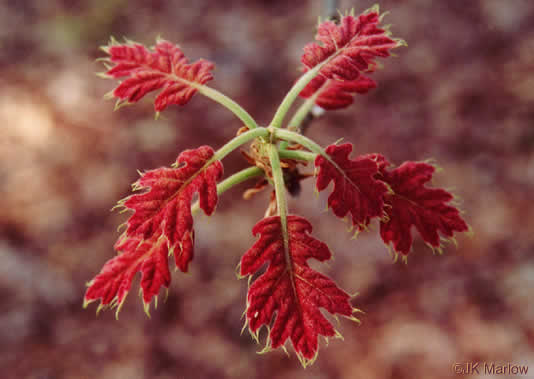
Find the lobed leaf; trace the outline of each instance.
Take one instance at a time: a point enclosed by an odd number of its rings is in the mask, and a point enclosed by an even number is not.
[[[380,57],[384,58],[390,56],[390,50],[405,43],[400,40],[392,39],[386,29],[378,27],[381,19],[377,8],[373,8],[356,17],[349,15],[342,17],[338,25],[331,21],[322,22],[318,28],[316,39],[320,43],[310,43],[305,46],[301,60],[305,72],[321,64],[322,66],[317,77],[313,80],[301,91],[300,96],[307,98],[314,96],[316,104],[326,109],[338,109],[343,108],[351,104],[354,93],[365,93],[370,89],[376,87],[375,82],[360,73],[365,72],[373,72],[376,67],[375,57]]]
[[[194,234],[191,204],[194,194],[198,193],[200,206],[207,215],[212,215],[218,200],[216,186],[224,171],[220,161],[212,159],[214,152],[210,146],[203,146],[194,150],[186,150],[179,155],[173,168],[160,168],[143,173],[141,177],[134,185],[135,190],[146,190],[139,194],[134,194],[119,202],[120,206],[134,211],[126,223],[126,230],[116,243],[114,248],[121,253],[106,263],[101,271],[90,284],[85,296],[85,305],[100,298],[101,302],[99,309],[108,305],[120,307],[131,287],[133,278],[138,271],[142,271],[141,286],[146,310],[152,298],[157,295],[162,285],[168,287],[170,280],[167,258],[169,254],[174,254],[176,267],[187,273],[189,264],[193,257]]]
[[[350,213],[352,224],[360,229],[365,228],[373,217],[382,217],[384,213],[384,196],[388,191],[387,185],[374,177],[378,172],[378,165],[373,156],[360,156],[352,160],[348,158],[353,148],[351,144],[331,145],[324,151],[331,159],[327,159],[319,154],[315,161],[315,165],[318,170],[316,185],[317,191],[322,191],[327,188],[330,182],[334,182],[334,188],[328,199],[328,205],[337,217],[343,218]]]
[[[311,363],[317,357],[319,335],[327,337],[339,335],[331,324],[319,311],[322,307],[332,314],[339,314],[353,319],[352,314],[354,310],[349,302],[350,296],[338,287],[332,280],[309,267],[307,261],[312,258],[321,261],[329,260],[332,254],[325,244],[309,235],[312,230],[311,224],[304,218],[291,214],[287,219],[287,246],[284,241],[280,217],[274,216],[263,219],[254,226],[252,234],[261,236],[241,259],[241,275],[252,275],[268,262],[267,270],[253,282],[248,291],[246,316],[250,332],[257,338],[258,329],[263,325],[269,326],[274,317],[273,325],[270,329],[266,349],[276,348],[284,345],[289,338],[297,355],[304,365]]]
[[[211,71],[214,67],[213,63],[202,59],[190,64],[180,48],[165,40],[159,40],[152,51],[137,43],[117,44],[113,39],[110,44],[102,49],[109,54],[108,61],[112,64],[106,73],[106,77],[119,78],[126,77],[112,92],[112,96],[119,99],[119,105],[123,101],[131,103],[137,102],[151,91],[161,90],[155,101],[155,111],[162,111],[170,104],[185,105],[196,92],[198,87],[213,79]]]
[[[389,164],[381,155],[376,155],[380,168],[379,178],[391,186],[392,192],[385,195],[386,211],[387,217],[380,223],[380,235],[386,244],[392,244],[395,252],[406,256],[410,252],[413,242],[411,227],[415,226],[424,241],[433,248],[440,251],[440,233],[448,238],[452,238],[454,233],[468,231],[469,227],[462,218],[458,209],[449,204],[453,199],[453,195],[443,189],[435,188],[428,188],[424,185],[431,180],[435,169],[432,165],[422,162],[406,162],[391,171],[387,170]]]

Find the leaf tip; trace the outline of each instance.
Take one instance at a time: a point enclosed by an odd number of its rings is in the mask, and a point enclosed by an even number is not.
[[[110,100],[114,98],[115,97],[114,92],[114,90],[108,92],[103,95],[104,100]]]
[[[380,14],[379,18],[379,22],[382,22],[385,17],[390,14],[390,11],[386,11],[381,14]],[[377,3],[377,13],[379,13],[379,8]],[[386,28],[387,25],[383,27],[383,29],[387,29]]]
[[[119,318],[119,315],[124,303],[124,298],[123,301],[120,302],[117,306],[115,312],[115,318],[118,322]]]
[[[474,237],[475,233],[471,226],[468,223],[467,226],[467,231],[464,232],[467,237],[472,238]]]
[[[303,356],[301,352],[297,352],[296,354],[299,361],[304,369],[314,364],[317,359],[318,355],[318,349],[314,354],[312,358],[307,358]]]
[[[273,350],[271,346],[266,344],[263,348],[262,350],[258,351],[257,350],[257,354],[262,355],[270,352],[273,351]]]
[[[82,307],[84,309],[86,309],[89,305],[90,304],[94,301],[93,299],[89,299],[86,297],[84,297]],[[88,285],[90,284],[86,283],[87,286],[90,286]]]
[[[98,72],[94,74],[96,75],[96,76],[103,79],[109,79],[113,78],[105,72]],[[105,94],[104,97],[105,100],[109,100],[110,97],[107,97],[107,94]]]
[[[108,305],[104,305],[101,301],[96,310],[96,315],[98,316],[102,310],[104,310],[108,308]]]
[[[361,320],[352,315],[353,316],[350,316],[346,317],[346,319],[355,323],[359,325],[361,325]]]
[[[110,38],[107,44],[106,45],[102,45],[98,48],[102,51],[109,55],[110,53],[110,47],[114,46],[119,44],[117,40],[116,40],[114,36],[110,36]]]
[[[399,38],[392,38],[396,43],[396,47],[408,47],[408,46],[407,42],[403,39]]]
[[[242,275],[241,272],[241,262],[240,262],[236,265],[235,270],[235,274],[237,279],[240,280],[244,279],[247,275]]]
[[[240,332],[240,335],[244,335],[243,334],[246,329],[248,325],[248,320],[249,319],[245,318],[245,321],[243,326]],[[245,310],[242,315],[241,318],[243,318],[245,316],[246,312],[246,310]]]
[[[134,103],[132,103],[127,100],[125,100],[118,98],[114,106],[114,107],[113,111],[117,111],[122,108],[126,106],[132,105]],[[114,92],[112,92],[113,96],[112,94],[111,98],[115,97]],[[107,95],[106,93],[105,98]]]
[[[151,301],[147,302],[143,300],[143,306],[144,312],[149,319],[151,319],[150,308],[150,302]]]

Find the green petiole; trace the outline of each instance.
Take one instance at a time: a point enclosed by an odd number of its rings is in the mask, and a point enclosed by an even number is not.
[[[274,117],[270,125],[276,128],[280,128],[282,124],[284,118],[293,103],[299,94],[314,77],[318,74],[320,69],[322,68],[323,64],[320,64],[308,71],[302,76],[300,78],[286,95],[276,112]],[[329,62],[326,59],[324,63]]]
[[[259,137],[264,138],[270,136],[270,132],[267,128],[259,127],[248,131],[235,137],[219,149],[210,160],[207,165],[211,164],[214,160],[221,160],[227,155],[242,145],[254,139]]]
[[[303,161],[314,161],[317,156],[317,154],[315,153],[298,150],[289,150],[281,149],[280,148],[279,153],[280,158],[291,159],[293,159]]]
[[[200,93],[209,98],[222,105],[232,112],[235,116],[239,118],[250,130],[255,129],[259,127],[256,122],[249,113],[245,111],[242,107],[233,100],[227,96],[220,92],[210,87],[197,85],[199,86],[194,86]]]

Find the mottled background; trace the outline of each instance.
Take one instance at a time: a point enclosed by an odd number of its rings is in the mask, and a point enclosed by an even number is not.
[[[196,216],[196,256],[190,274],[174,273],[168,299],[147,319],[134,289],[116,322],[112,311],[95,316],[96,305],[81,309],[85,284],[114,253],[112,246],[125,216],[109,212],[117,200],[127,195],[137,171],[171,164],[180,151],[206,143],[219,148],[241,125],[226,109],[197,94],[186,108],[171,107],[156,122],[150,100],[112,113],[113,103],[101,98],[114,84],[94,76],[103,67],[94,60],[103,54],[97,49],[113,35],[152,44],[158,35],[181,44],[190,59],[204,58],[217,62],[213,86],[234,98],[262,123],[266,123],[297,76],[302,46],[313,40],[317,18],[323,11],[322,1],[143,1],[9,0],[0,2],[0,373],[1,378],[292,378],[454,378],[452,363],[473,361],[527,364],[534,378],[534,308],[530,295],[534,287],[534,23],[533,0],[385,0],[380,2],[395,35],[409,42],[374,75],[380,86],[366,96],[359,96],[351,108],[329,114],[313,123],[307,134],[326,145],[342,137],[354,143],[359,153],[380,152],[394,162],[434,158],[444,170],[435,177],[436,185],[455,189],[475,236],[458,236],[459,247],[449,246],[443,256],[435,256],[418,239],[408,264],[393,264],[375,229],[352,241],[342,222],[325,211],[326,196],[316,196],[309,181],[300,196],[290,201],[291,210],[312,220],[315,235],[329,243],[337,258],[322,271],[335,278],[341,287],[360,294],[353,303],[364,311],[361,327],[342,319],[338,327],[346,339],[323,344],[316,364],[304,371],[293,354],[289,359],[281,350],[262,356],[255,354],[260,348],[246,333],[240,335],[247,283],[236,279],[234,270],[242,253],[254,242],[250,229],[262,216],[268,197],[267,191],[248,202],[240,199],[244,185],[223,195],[214,217]],[[227,175],[247,165],[238,153],[224,160]],[[363,11],[375,1],[343,1],[339,7]]]

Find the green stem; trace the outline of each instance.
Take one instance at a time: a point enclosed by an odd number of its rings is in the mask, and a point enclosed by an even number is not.
[[[255,138],[261,137],[263,138],[268,137],[270,133],[268,129],[263,127],[259,127],[248,131],[234,138],[227,143],[219,149],[207,163],[206,166],[212,163],[216,160],[221,160],[227,155],[242,145],[246,143]]]
[[[275,144],[268,145],[269,155],[276,196],[278,214],[280,218],[281,227],[284,245],[285,259],[291,274],[292,273],[291,266],[291,259],[289,255],[288,233],[287,226],[287,215],[288,213],[286,195],[286,189],[283,177],[283,172],[280,164],[280,160],[277,147]]]
[[[253,129],[258,128],[256,121],[252,118],[250,114],[247,112],[238,104],[230,98],[222,93],[210,87],[199,85],[194,87],[202,94],[209,98],[222,105],[228,109],[244,123],[249,129]]]
[[[254,166],[251,166],[236,173],[227,178],[221,182],[217,186],[217,191],[218,195],[219,195],[225,192],[229,189],[249,179],[257,177],[263,175],[264,171],[258,167]]]
[[[249,179],[263,175],[265,173],[259,168],[254,166],[242,170],[232,175],[221,182],[217,186],[217,194],[220,195],[228,190],[233,187]],[[198,199],[193,205],[190,212],[194,213],[200,209],[200,205]]]
[[[279,153],[276,145],[272,143],[269,146],[269,156],[274,184],[275,190],[278,214],[280,218],[280,224],[283,241],[284,252],[284,256],[286,267],[292,286],[294,295],[297,296],[295,284],[295,275],[293,267],[293,264],[289,249],[289,243],[288,224],[287,220],[288,212],[286,197],[286,189],[283,177],[283,172],[280,163]]]
[[[319,154],[326,158],[330,158],[321,147],[311,139],[304,136],[298,133],[294,132],[284,129],[273,129],[273,137],[298,143],[308,149],[314,153]]]
[[[296,130],[300,130],[301,124],[308,114],[313,107],[315,103],[316,96],[312,96],[312,97],[307,99],[298,109],[293,116],[288,125],[291,129]]]
[[[276,128],[280,128],[282,124],[284,118],[293,103],[299,94],[306,86],[319,72],[323,65],[329,61],[329,58],[320,64],[319,64],[312,69],[308,71],[297,81],[286,95],[282,102],[278,108],[272,121],[270,125]]]
[[[280,148],[279,153],[280,158],[291,159],[293,159],[303,161],[314,161],[317,156],[317,154],[315,153],[298,150],[289,150],[281,149]]]
[[[277,203],[278,213],[281,217],[282,229],[286,229],[287,219],[287,211],[286,190],[283,177],[283,172],[280,163],[280,159],[276,145],[270,144],[268,146],[269,156],[274,184],[276,195],[276,199]]]

